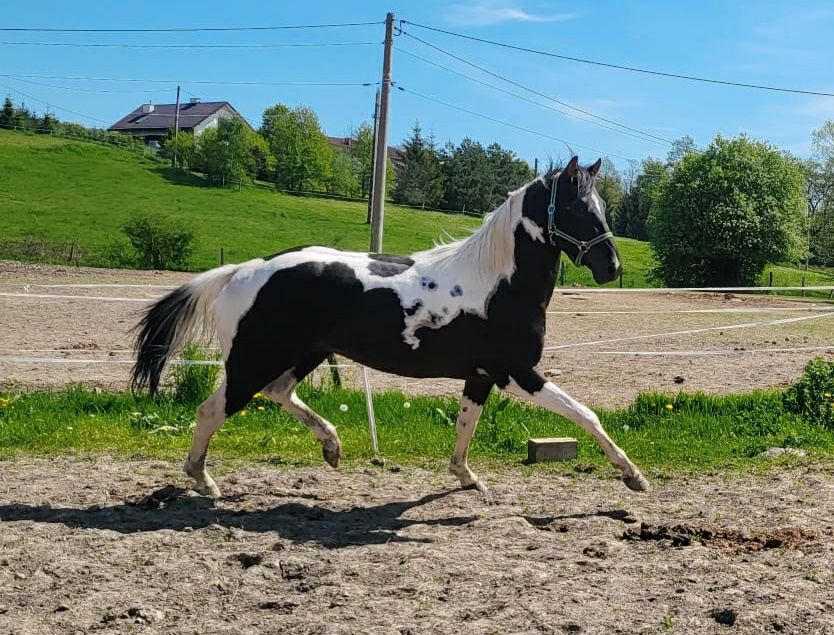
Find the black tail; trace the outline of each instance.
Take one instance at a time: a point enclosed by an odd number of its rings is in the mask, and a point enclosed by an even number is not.
[[[132,370],[131,389],[135,393],[147,387],[152,395],[158,390],[161,376],[166,363],[192,336],[207,335],[213,331],[213,305],[225,285],[237,269],[239,265],[226,265],[198,275],[191,281],[171,292],[148,308],[134,330],[136,334],[135,348],[137,352],[137,360]]]
[[[151,306],[134,329],[136,333],[135,348],[137,352],[136,362],[132,370],[131,389],[135,393],[148,387],[150,394],[156,394],[164,367],[171,355],[175,353],[174,346],[178,328],[194,319],[195,304],[188,288],[184,286],[173,291]]]

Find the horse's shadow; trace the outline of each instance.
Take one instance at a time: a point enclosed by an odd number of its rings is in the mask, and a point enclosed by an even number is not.
[[[401,536],[397,531],[415,525],[461,526],[474,521],[475,516],[461,516],[422,520],[403,519],[401,515],[409,510],[442,498],[457,490],[452,490],[430,495],[414,500],[336,510],[318,504],[310,505],[297,502],[287,502],[268,509],[240,510],[217,507],[210,498],[186,496],[184,489],[168,486],[136,502],[127,502],[111,506],[96,505],[85,508],[16,504],[0,505],[0,524],[18,521],[62,524],[74,528],[110,530],[125,534],[163,530],[188,531],[215,525],[255,532],[275,532],[278,537],[299,543],[312,542],[328,548],[337,548],[393,542],[431,542],[427,539]]]

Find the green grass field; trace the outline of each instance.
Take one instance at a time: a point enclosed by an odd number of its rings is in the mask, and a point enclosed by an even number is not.
[[[602,422],[614,440],[642,466],[668,470],[696,471],[762,463],[759,453],[770,447],[802,447],[813,457],[834,455],[834,430],[786,411],[780,392],[770,391],[739,396],[669,395],[643,395],[628,409],[600,412]],[[77,387],[60,391],[0,394],[0,455],[102,452],[141,457],[180,458],[188,450],[195,407],[175,404],[170,398],[135,398],[126,393],[98,394]],[[374,396],[382,456],[411,465],[448,458],[453,447],[458,403],[455,399],[384,393]],[[306,427],[264,398],[257,397],[246,410],[230,419],[212,441],[212,456],[298,465],[320,463],[320,447]],[[522,462],[528,437],[569,436],[579,438],[580,452],[576,463],[602,465],[607,463],[597,444],[575,425],[541,409],[493,394],[484,409],[472,447],[472,456]],[[338,427],[347,460],[369,459],[371,455],[363,392],[319,388],[304,384],[299,391],[312,407]]]
[[[228,262],[238,262],[302,244],[319,244],[357,250],[367,250],[369,238],[365,203],[293,196],[254,188],[241,191],[200,186],[198,178],[186,178],[156,161],[142,158],[133,152],[92,143],[0,131],[0,258],[66,263],[71,249],[81,264],[108,266],[103,250],[121,235],[121,224],[136,214],[149,214],[178,221],[196,233],[196,249],[189,266],[193,270],[202,270],[218,265],[221,246]],[[390,253],[408,253],[428,247],[445,236],[464,237],[479,224],[479,219],[457,215],[419,211],[386,204],[384,250]],[[647,243],[619,237],[618,244],[624,265],[624,287],[656,286],[647,279],[653,256]],[[808,285],[834,283],[834,272],[821,270],[806,272],[788,267],[772,267],[776,286],[798,286],[804,274]],[[565,285],[595,286],[589,270],[571,265],[566,257]],[[55,249],[22,248],[21,241],[28,239],[30,246],[45,242]],[[769,268],[760,282],[767,285]]]
[[[121,225],[133,215],[148,214],[177,220],[196,233],[197,243],[191,262],[192,270],[203,270],[219,264],[219,249],[224,248],[227,262],[239,262],[297,245],[316,244],[366,251],[369,243],[369,227],[365,223],[367,204],[287,195],[276,192],[251,189],[241,191],[181,184],[182,178],[156,161],[146,160],[130,152],[87,143],[0,131],[0,237],[5,241],[30,237],[56,245],[75,243],[83,253],[81,264],[103,265],[101,251],[121,234]],[[413,211],[390,204],[386,206],[384,250],[394,253],[406,253],[430,247],[446,233],[461,238],[478,225],[480,220],[460,215]],[[0,257],[21,257],[8,251]]]

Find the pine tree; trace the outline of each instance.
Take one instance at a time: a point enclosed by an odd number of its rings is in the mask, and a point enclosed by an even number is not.
[[[409,205],[427,207],[438,207],[443,197],[443,177],[441,172],[439,159],[433,136],[423,137],[420,125],[417,121],[412,129],[411,135],[403,144],[402,149],[404,154],[402,165],[398,171],[397,179],[393,192],[393,201]]]

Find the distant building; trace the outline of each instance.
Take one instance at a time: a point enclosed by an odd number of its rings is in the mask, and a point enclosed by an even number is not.
[[[109,130],[142,138],[147,145],[158,146],[160,141],[167,139],[175,124],[176,104],[149,104],[140,106],[111,126]],[[205,130],[217,126],[219,120],[239,117],[245,122],[243,118],[229,102],[204,102],[194,97],[188,102],[179,105],[179,130],[198,135]]]
[[[348,150],[351,146],[354,140],[350,137],[340,137],[326,136],[329,143],[333,148],[344,151]],[[395,165],[399,165],[402,163],[404,156],[402,151],[396,147],[388,146],[388,157]]]

